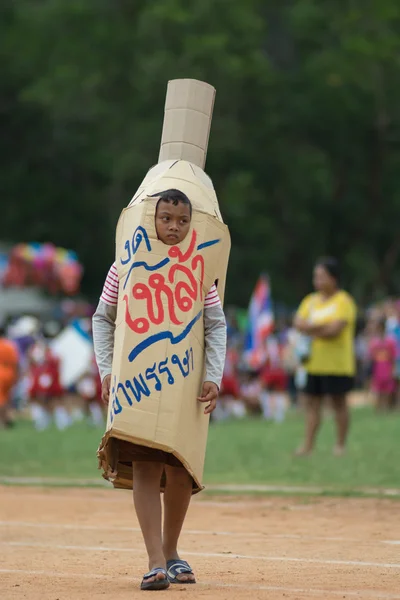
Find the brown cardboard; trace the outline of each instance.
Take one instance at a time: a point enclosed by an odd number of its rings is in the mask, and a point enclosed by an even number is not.
[[[180,460],[194,479],[194,491],[201,490],[209,417],[204,415],[204,406],[197,401],[204,377],[204,300],[214,282],[223,301],[230,244],[229,231],[222,221],[212,181],[198,165],[182,160],[165,160],[149,171],[128,207],[122,213],[117,227],[116,244],[116,262],[120,282],[115,337],[115,344],[107,427],[98,452],[99,461],[105,478],[113,482],[114,487],[132,488],[132,467],[120,463],[116,448],[118,439],[170,452]],[[192,203],[193,213],[190,230],[185,240],[175,246],[167,246],[157,239],[154,217],[157,199],[149,197],[170,188],[179,189],[188,195]],[[175,105],[175,95],[167,98],[166,106]],[[169,90],[180,89],[170,84]]]
[[[215,89],[209,84],[191,79],[172,80],[168,84],[165,108],[165,112],[160,152],[159,157],[159,163],[172,159],[185,160],[204,169],[205,164],[215,96]]]
[[[139,204],[143,199],[156,193],[161,190],[160,180],[164,190],[171,188],[181,189],[190,199],[194,210],[210,214],[222,221],[222,217],[220,211],[216,194],[211,180],[203,170],[194,164],[185,161],[169,160],[152,167],[147,174],[133,198],[129,206]]]

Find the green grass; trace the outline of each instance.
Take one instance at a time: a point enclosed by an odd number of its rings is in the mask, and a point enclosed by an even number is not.
[[[303,486],[318,486],[340,490],[345,493],[361,488],[374,487],[400,488],[399,448],[400,430],[400,415],[377,415],[370,409],[355,409],[353,413],[352,428],[347,456],[339,459],[332,456],[332,449],[334,442],[334,430],[331,418],[326,418],[320,436],[315,454],[307,459],[294,459],[291,452],[299,443],[303,430],[303,416],[291,414],[284,424],[267,423],[261,420],[251,419],[213,424],[210,429],[205,476],[205,482],[211,484],[261,484]],[[77,425],[64,433],[53,429],[40,433],[35,432],[30,423],[20,421],[14,429],[0,432],[0,476],[78,478],[102,477],[97,469],[96,450],[103,432],[84,425]]]
[[[315,452],[311,457],[301,459],[293,457],[293,452],[302,439],[303,429],[303,419],[301,415],[291,415],[284,424],[266,423],[260,420],[249,420],[242,422],[223,423],[210,429],[206,471],[206,480],[210,483],[240,483],[277,484],[297,486],[320,486],[335,487],[344,490],[353,490],[364,487],[387,487],[400,488],[400,471],[398,457],[400,429],[400,415],[378,415],[371,409],[354,409],[352,415],[352,425],[347,456],[340,458],[334,457],[332,453],[335,433],[331,415],[325,417]]]

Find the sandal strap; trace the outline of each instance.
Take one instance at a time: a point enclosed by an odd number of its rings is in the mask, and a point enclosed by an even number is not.
[[[165,569],[161,568],[155,568],[143,576],[143,580],[146,580],[157,575],[159,573],[163,573],[167,579],[167,573]]]
[[[168,571],[168,573],[174,577],[181,574],[193,574],[193,570],[187,562],[183,560],[171,560],[173,561],[168,561],[167,567]]]

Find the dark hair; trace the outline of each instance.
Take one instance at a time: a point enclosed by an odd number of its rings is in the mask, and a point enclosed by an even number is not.
[[[340,271],[339,264],[336,258],[332,257],[323,257],[316,262],[316,266],[320,266],[324,268],[329,274],[329,275],[335,279],[338,284],[340,281]]]
[[[189,206],[190,216],[192,216],[192,205],[189,199],[186,194],[185,194],[179,190],[175,189],[169,189],[149,196],[153,198],[159,197],[156,209],[157,211],[158,206],[161,201],[171,203],[176,206],[180,203]]]

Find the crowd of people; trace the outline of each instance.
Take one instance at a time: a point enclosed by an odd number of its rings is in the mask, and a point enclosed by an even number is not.
[[[21,414],[27,415],[33,421],[35,428],[40,432],[53,424],[62,431],[74,423],[85,419],[93,425],[103,425],[105,407],[101,404],[101,383],[94,357],[94,352],[81,374],[72,385],[63,385],[62,376],[62,358],[52,349],[52,341],[60,332],[62,326],[60,322],[50,321],[42,322],[34,316],[23,316],[0,330],[0,427],[12,427]],[[91,319],[80,319],[90,336]]]
[[[389,299],[367,311],[361,330],[356,337],[357,381],[359,387],[369,390],[372,400],[378,410],[388,410],[400,407],[400,301],[395,299]]]
[[[60,331],[62,325],[53,321],[41,323],[37,318],[26,316],[13,321],[0,330],[0,427],[11,426],[19,414],[28,414],[37,430],[44,430],[53,423],[58,429],[65,429],[77,421],[87,420],[94,425],[103,425],[105,416],[105,408],[101,401],[101,383],[93,354],[89,367],[72,386],[64,387],[61,382],[61,359],[52,351],[51,342]],[[226,312],[228,331],[228,347],[219,403],[212,417],[216,420],[254,416],[282,423],[288,410],[301,407],[307,379],[302,346],[302,336],[293,324],[294,315],[275,319],[274,331],[266,338],[263,350],[256,363],[245,354],[245,332],[239,328],[233,308]],[[357,366],[355,388],[362,403],[373,403],[380,412],[400,407],[400,301],[390,299],[367,310],[358,316],[354,345]],[[91,336],[91,319],[87,317],[81,320]]]
[[[239,329],[235,321],[234,313],[228,313],[228,348],[223,381],[220,392],[220,402],[214,418],[219,419],[258,415],[266,419],[279,422],[283,420],[288,409],[296,409],[303,406],[302,397],[306,386],[307,376],[304,358],[302,354],[302,337],[293,325],[294,315],[278,319],[274,331],[266,340],[264,351],[257,366],[252,365],[243,349],[245,335]],[[400,407],[400,300],[389,299],[364,311],[358,313],[354,342],[356,369],[354,386],[359,404],[372,404],[379,410],[393,410]]]

